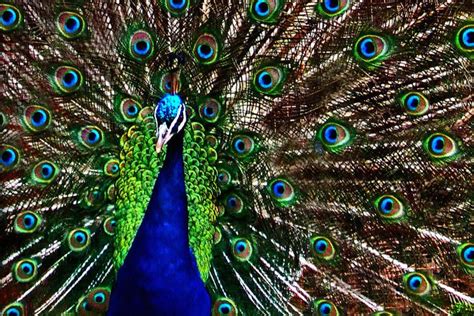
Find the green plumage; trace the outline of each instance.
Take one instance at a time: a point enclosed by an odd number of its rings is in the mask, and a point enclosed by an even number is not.
[[[156,136],[156,127],[151,108],[144,108],[140,114],[139,123],[131,127],[121,138],[121,174],[116,186],[119,193],[115,202],[117,207],[116,215],[117,225],[115,241],[114,263],[117,268],[121,266],[126,256],[146,210],[153,186],[156,179],[156,175],[163,163],[165,152],[157,154],[155,150]],[[203,280],[207,280],[211,262],[214,231],[214,225],[217,215],[217,208],[214,203],[217,194],[216,175],[217,171],[211,164],[207,151],[210,146],[204,143],[204,133],[188,124],[185,134],[184,156],[186,187],[188,194],[189,228],[190,246],[194,252]],[[215,184],[209,187],[209,183]]]

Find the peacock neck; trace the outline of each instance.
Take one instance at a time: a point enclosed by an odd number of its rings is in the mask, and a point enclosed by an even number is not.
[[[183,155],[183,131],[169,140],[165,161],[156,181],[146,213],[123,265],[118,272],[116,284],[112,292],[109,315],[120,315],[129,311],[143,310],[149,315],[171,315],[188,314],[190,305],[196,306],[193,315],[209,315],[210,307],[210,299],[199,273],[194,255],[190,251],[188,239],[188,223],[187,200],[185,185]],[[137,294],[136,304],[130,304],[130,298]],[[149,305],[145,308],[140,305],[146,301]],[[128,305],[123,305],[120,300],[125,300]]]
[[[173,244],[178,244],[180,251],[189,251],[188,236],[188,224],[187,201],[184,173],[183,152],[183,131],[171,138],[167,146],[166,158],[156,181],[145,217],[144,222],[149,222],[162,228],[161,230],[156,231],[157,237],[163,240],[173,240]]]
[[[166,158],[154,186],[148,207],[141,225],[138,231],[130,251],[132,251],[135,245],[140,243],[140,257],[143,257],[143,253],[148,253],[147,259],[161,269],[172,268],[167,264],[171,261],[178,261],[189,255],[188,226],[187,199],[185,185],[183,155],[183,131],[173,137],[169,142],[167,146]],[[145,252],[142,252],[142,247],[146,247]]]

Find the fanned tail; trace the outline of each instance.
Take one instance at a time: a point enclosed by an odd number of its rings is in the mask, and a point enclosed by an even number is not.
[[[22,314],[56,314],[64,311],[85,314],[105,313],[115,271],[123,262],[141,220],[162,158],[154,151],[156,127],[151,111],[162,95],[178,92],[186,103],[189,119],[184,146],[191,247],[214,302],[212,315],[369,314],[385,311],[397,314],[468,314],[473,311],[472,266],[472,74],[472,6],[461,1],[422,1],[418,3],[387,1],[335,1],[303,1],[190,1],[183,11],[169,7],[169,1],[110,1],[54,1],[1,3],[0,10],[14,10],[3,17],[0,40],[0,158],[0,226],[6,230],[1,234],[0,299],[2,313],[17,309]],[[8,26],[4,26],[16,13],[18,18]]]

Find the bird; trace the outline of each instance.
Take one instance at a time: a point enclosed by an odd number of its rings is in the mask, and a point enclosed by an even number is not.
[[[96,0],[0,0],[0,310],[2,316],[45,315],[470,315],[474,312],[474,256],[472,155],[474,20],[471,2],[458,0],[294,0]]]

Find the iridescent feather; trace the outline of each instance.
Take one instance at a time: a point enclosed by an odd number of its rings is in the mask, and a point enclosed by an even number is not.
[[[421,315],[436,314],[469,315],[474,313],[473,285],[472,174],[472,89],[474,30],[470,1],[306,1],[260,0],[52,1],[3,0],[0,8],[0,315],[105,314],[112,298],[116,275],[125,260],[143,220],[157,176],[163,167],[167,148],[157,154],[156,105],[169,95],[179,96],[186,108],[183,153],[188,221],[189,247],[212,300],[211,315]]]

